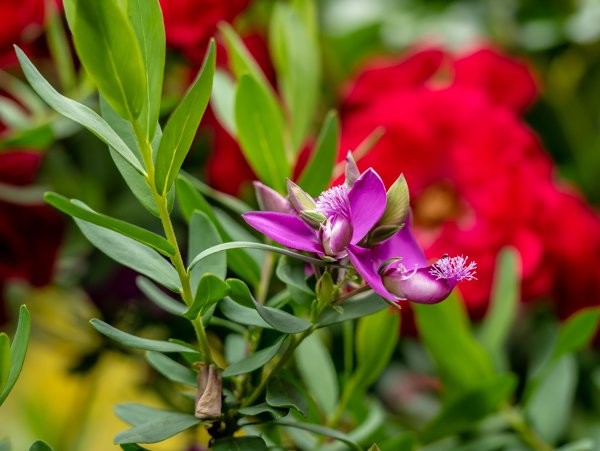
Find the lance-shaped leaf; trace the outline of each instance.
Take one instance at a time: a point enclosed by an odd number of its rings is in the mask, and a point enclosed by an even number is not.
[[[230,65],[233,72],[238,80],[245,74],[250,74],[264,86],[268,86],[268,82],[260,67],[235,31],[229,24],[223,22],[219,24],[219,30],[223,35],[227,49],[228,55],[230,58]]]
[[[10,373],[11,363],[10,339],[3,331],[0,335],[0,391],[2,391],[8,379],[9,373]]]
[[[140,122],[149,142],[154,135],[158,122],[162,92],[165,58],[165,31],[161,8],[158,0],[129,0],[127,4],[129,17],[138,40],[145,69],[146,85],[147,83],[146,96],[140,118]]]
[[[36,441],[36,443],[35,441],[29,449],[29,451],[53,451],[53,448],[45,442],[40,440]]]
[[[48,83],[22,51],[21,49],[16,48],[17,55],[25,76],[38,95],[55,110],[60,114],[82,125],[93,133],[114,150],[137,171],[141,174],[145,174],[145,170],[130,149],[112,128],[96,113],[86,106],[79,103],[60,94]]]
[[[161,374],[168,379],[188,386],[196,388],[197,384],[196,379],[196,374],[190,369],[161,353],[154,351],[146,351],[146,358],[149,364]]]
[[[336,157],[338,152],[340,128],[339,119],[335,111],[330,111],[327,115],[325,119],[312,155],[301,175],[298,184],[308,193],[314,197],[316,197],[329,186],[333,173]]]
[[[76,200],[71,200],[56,193],[49,192],[45,194],[44,198],[46,202],[66,214],[119,233],[123,235],[134,239],[157,250],[167,256],[175,256],[175,248],[163,237],[155,233],[124,221],[113,218],[95,211],[84,203]]]
[[[190,346],[192,345],[185,346],[181,344],[167,341],[143,338],[122,331],[98,319],[93,318],[90,323],[98,332],[127,347],[151,351],[167,353],[173,352],[184,353],[197,353],[197,351]]]
[[[163,193],[171,187],[178,173],[189,150],[201,119],[209,102],[216,61],[215,41],[211,40],[204,62],[196,79],[186,93],[184,97],[167,122],[156,156],[156,171],[155,180],[158,192]]]
[[[195,211],[190,219],[189,232],[189,239],[188,254],[190,261],[194,256],[211,247],[222,243],[223,241],[216,227],[206,214],[200,211]],[[227,271],[227,262],[226,253],[220,253],[212,256],[204,260],[201,265],[196,265],[190,272],[190,280],[194,293],[202,276],[208,273],[212,274],[218,278],[223,279]]]
[[[181,285],[177,272],[171,264],[153,249],[117,232],[101,227],[80,219],[74,218],[76,223],[86,238],[96,247],[114,260],[139,272],[145,275],[175,292],[181,291]]]
[[[275,376],[269,380],[266,393],[266,402],[270,405],[276,407],[282,407],[293,408],[306,417],[308,410],[308,403],[306,398],[293,380],[282,376]]]
[[[216,69],[214,77],[211,99],[211,106],[214,113],[219,122],[231,136],[235,137],[237,133],[234,114],[236,83],[229,73],[225,71]]]
[[[103,96],[114,109],[122,116],[129,119],[134,119],[138,117],[146,99],[147,83],[142,56],[136,35],[126,13],[120,7],[116,0],[74,0],[65,3],[75,46],[80,60]]]
[[[263,366],[274,358],[282,347],[288,335],[284,335],[277,339],[275,343],[268,347],[260,350],[241,360],[233,363],[223,371],[223,377],[229,377],[251,372]]]
[[[197,318],[198,314],[206,312],[211,307],[226,296],[230,290],[229,286],[220,278],[210,273],[205,273],[201,277],[194,300],[188,311],[184,312],[185,317],[192,320]]]
[[[162,291],[162,290],[149,280],[144,277],[140,276],[136,278],[136,284],[140,291],[147,296],[149,300],[162,309],[174,315],[181,316],[187,311],[186,305],[174,299]]]
[[[23,366],[27,350],[31,325],[30,315],[27,309],[24,305],[20,308],[17,328],[10,350],[10,369],[3,388],[0,391],[0,404],[1,406],[16,383]]]
[[[286,154],[284,139],[284,126],[282,113],[277,103],[269,94],[268,90],[254,78],[245,74],[240,80],[236,94],[235,107],[235,115],[238,137],[242,150],[251,167],[263,182],[281,192],[285,192],[285,180],[291,173]]]

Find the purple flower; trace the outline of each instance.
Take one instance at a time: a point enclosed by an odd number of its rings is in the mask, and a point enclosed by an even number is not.
[[[408,300],[414,302],[431,304],[440,302],[448,296],[459,281],[474,279],[476,266],[475,262],[467,262],[467,258],[445,256],[432,264],[427,264],[424,253],[418,244],[407,222],[403,228],[389,239],[369,249],[356,246],[348,246],[348,255],[355,269],[372,289],[387,300],[395,302],[402,300]]]
[[[249,225],[280,244],[293,249],[311,252],[334,258],[342,258],[346,256],[348,246],[358,244],[378,222],[386,208],[386,191],[380,176],[371,169],[356,177],[357,170],[354,162],[349,155],[347,173],[352,174],[343,185],[333,187],[325,191],[315,200],[294,183],[288,181],[288,194],[289,202],[295,211],[291,213],[284,212],[281,207],[274,211],[258,211],[246,213],[243,217]],[[260,186],[261,205],[283,205],[278,193],[270,193]],[[263,197],[267,194],[273,197],[268,201]]]

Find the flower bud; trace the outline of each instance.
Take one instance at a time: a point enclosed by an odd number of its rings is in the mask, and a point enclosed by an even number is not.
[[[399,231],[403,226],[389,225],[380,225],[375,227],[371,231],[368,237],[368,247],[370,247],[383,242],[391,237]]]
[[[346,157],[345,181],[345,182],[348,187],[353,187],[354,183],[361,175],[353,156],[352,152],[349,151]]]
[[[214,364],[198,363],[199,371],[197,378],[197,390],[195,416],[201,419],[217,418],[221,415],[222,401],[222,378],[220,373]]]
[[[305,210],[314,210],[317,205],[314,199],[307,193],[303,190],[295,183],[288,179],[287,182],[288,193],[289,201],[291,204],[299,213]]]
[[[326,254],[330,256],[341,256],[345,251],[346,246],[351,242],[353,231],[351,223],[342,215],[328,217],[322,225],[320,230],[322,246]]]
[[[283,196],[274,190],[260,182],[256,181],[253,183],[257,199],[259,206],[262,211],[270,211],[282,213],[293,213],[293,209],[289,201]]]
[[[403,174],[401,175],[388,190],[386,196],[386,207],[383,214],[375,227],[382,226],[402,226],[406,220],[409,213],[410,206],[409,189]]]
[[[327,218],[324,214],[318,211],[314,210],[304,210],[300,212],[300,217],[308,224],[312,227],[318,229],[320,228],[321,224],[325,222]]]

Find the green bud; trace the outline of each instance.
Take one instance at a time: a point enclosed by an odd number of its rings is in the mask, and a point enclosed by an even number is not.
[[[316,284],[316,293],[318,302],[322,305],[331,305],[335,297],[336,288],[330,273],[326,271],[319,279]]]
[[[409,190],[404,175],[400,175],[400,176],[389,189],[387,192],[387,200],[386,207],[382,216],[374,228],[376,229],[380,226],[402,226],[406,220],[410,209],[410,203]]]
[[[318,229],[320,225],[326,221],[326,216],[322,213],[315,210],[304,210],[300,212],[300,217],[307,223],[311,226]]]
[[[316,203],[314,199],[307,193],[295,183],[288,179],[287,184],[288,194],[289,200],[293,207],[300,213],[305,210],[314,210],[316,207]]]
[[[360,176],[360,172],[355,161],[355,160],[351,151],[349,151],[346,158],[345,182],[348,187],[353,187],[354,183]]]
[[[380,243],[386,240],[391,237],[400,230],[401,230],[403,226],[391,225],[382,225],[378,226],[375,226],[371,231],[369,235],[368,241],[369,247]]]

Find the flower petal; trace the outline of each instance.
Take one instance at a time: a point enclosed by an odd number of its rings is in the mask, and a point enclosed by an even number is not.
[[[352,244],[358,243],[370,230],[375,225],[382,215],[385,209],[386,203],[386,192],[385,187],[380,177],[373,169],[369,168],[355,182],[348,194],[353,231]]]
[[[387,299],[395,302],[399,300],[396,296],[392,295],[384,286],[381,278],[373,261],[371,250],[352,245],[348,245],[347,249],[348,255],[355,269],[372,289],[381,296]]]
[[[323,251],[317,239],[316,232],[295,215],[275,212],[250,212],[242,215],[245,221],[251,226],[273,240],[285,246],[293,249],[319,253],[322,255]]]
[[[401,262],[407,270],[412,271],[415,267],[419,268],[428,265],[423,251],[416,240],[407,221],[402,229],[387,240],[377,245],[372,248],[376,261],[381,263],[394,258],[402,258]]]
[[[287,199],[276,191],[258,181],[254,181],[253,183],[257,200],[260,208],[260,210],[284,213],[294,213],[292,206]]]
[[[456,285],[455,281],[439,278],[429,273],[432,266],[427,266],[419,269],[412,275],[406,279],[402,280],[399,284],[400,288],[407,300],[417,303],[433,304],[441,302],[448,297],[452,290]]]

